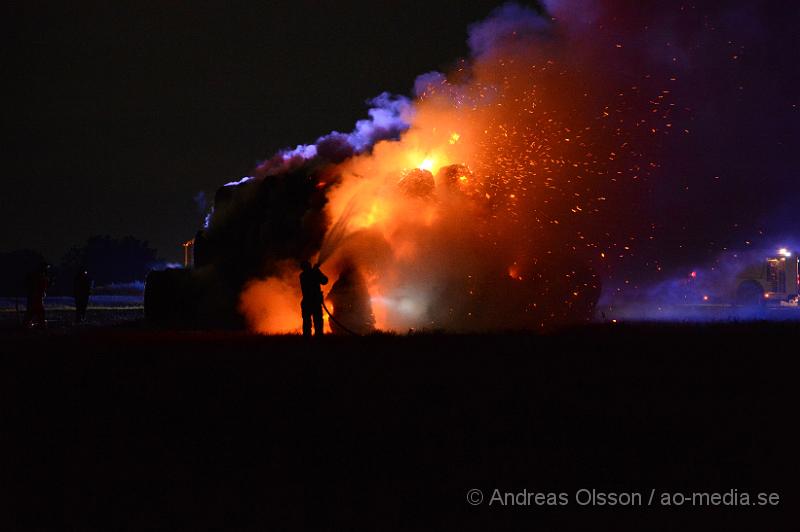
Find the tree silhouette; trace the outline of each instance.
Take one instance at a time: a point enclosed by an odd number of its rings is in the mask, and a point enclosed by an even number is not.
[[[40,253],[32,250],[17,250],[10,252],[0,253],[0,296],[23,296],[25,293],[25,279],[28,274],[35,269],[41,266],[45,259]]]
[[[119,239],[108,236],[91,236],[84,246],[71,248],[65,255],[61,263],[60,272],[66,279],[71,279],[79,269],[85,269],[97,285],[143,281],[152,265],[157,261],[157,252],[147,242],[141,241],[131,236],[127,236]]]

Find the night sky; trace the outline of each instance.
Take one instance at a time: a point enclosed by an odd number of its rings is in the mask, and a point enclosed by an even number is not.
[[[131,235],[150,242],[165,259],[179,260],[181,242],[192,237],[204,216],[194,197],[250,173],[255,164],[281,148],[312,141],[331,130],[349,131],[366,113],[365,100],[384,91],[409,95],[416,76],[431,70],[445,70],[467,52],[467,25],[484,17],[501,2],[448,2],[360,3],[292,1],[249,3],[235,8],[221,2],[47,3],[25,2],[3,8],[7,39],[4,78],[12,93],[3,107],[6,136],[0,251],[33,247],[55,262],[66,249],[95,234]],[[684,13],[662,2],[632,10],[638,14],[626,25],[634,36],[646,26],[662,32],[664,40],[674,42],[683,81],[677,98],[691,110],[692,141],[664,147],[663,162],[670,186],[657,186],[647,204],[659,210],[667,247],[679,247],[688,254],[737,246],[757,238],[800,237],[797,213],[800,83],[799,8],[793,4],[701,1]],[[686,194],[674,194],[676,180],[685,183]]]
[[[453,11],[451,2],[426,2],[424,13],[417,7],[386,7],[384,2],[362,5],[334,2],[252,2],[236,8],[221,2],[52,3],[19,3],[10,9],[14,35],[12,65],[4,77],[13,84],[14,97],[6,101],[4,112],[11,139],[2,204],[3,227],[0,249],[36,248],[55,261],[65,249],[93,234],[131,235],[150,241],[165,258],[180,258],[180,242],[193,237],[202,217],[193,198],[203,190],[212,196],[218,186],[248,174],[257,161],[286,146],[311,141],[333,129],[348,131],[366,114],[365,100],[384,91],[409,93],[418,74],[445,66],[466,53],[466,25],[487,15],[496,2],[470,2]]]

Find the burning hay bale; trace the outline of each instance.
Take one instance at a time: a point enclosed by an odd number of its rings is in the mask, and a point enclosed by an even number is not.
[[[442,329],[452,331],[547,328],[591,319],[599,296],[601,278],[636,252],[639,242],[651,241],[655,225],[630,206],[659,164],[654,155],[660,132],[679,130],[671,95],[661,84],[673,82],[646,74],[631,88],[628,73],[616,80],[604,69],[570,67],[621,58],[621,49],[612,42],[574,39],[570,28],[557,32],[555,26],[570,17],[550,17],[520,6],[505,7],[469,30],[472,55],[451,74],[429,73],[417,78],[415,100],[384,95],[374,100],[369,119],[358,122],[352,133],[330,133],[312,144],[282,151],[255,167],[252,176],[220,188],[203,234],[196,239],[203,278],[213,280],[217,295],[204,297],[230,313],[242,312],[251,329],[268,334],[300,330],[298,263],[305,260],[326,264],[326,274],[339,279],[328,296],[341,323],[360,332],[372,330]],[[612,31],[602,38],[616,39]]]
[[[176,328],[194,326],[197,322],[197,316],[195,312],[198,307],[198,287],[193,278],[192,271],[180,269],[169,269],[167,270],[150,272],[147,277],[145,287],[144,302],[146,318],[152,322],[164,326]]]
[[[369,291],[365,278],[354,264],[347,259],[340,267],[340,274],[327,296],[333,307],[330,325],[331,331],[335,334],[354,334],[363,335],[375,331],[375,320],[372,310]]]
[[[456,191],[472,197],[485,195],[481,191],[480,183],[471,170],[465,164],[453,164],[443,167],[437,172],[436,181],[438,183],[449,191]]]
[[[433,195],[435,188],[435,183],[433,175],[429,170],[417,168],[403,172],[402,176],[398,183],[398,187],[409,197],[414,197],[425,198]]]

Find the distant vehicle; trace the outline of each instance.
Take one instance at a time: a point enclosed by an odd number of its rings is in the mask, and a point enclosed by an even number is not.
[[[785,305],[793,306],[798,304],[798,297],[800,289],[800,257],[797,252],[790,252],[786,247],[777,251],[776,256],[768,257],[760,263],[752,265],[741,272],[737,278],[736,303],[743,306],[758,306],[766,304]]]

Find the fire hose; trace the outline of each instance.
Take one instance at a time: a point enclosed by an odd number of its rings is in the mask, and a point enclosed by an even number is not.
[[[363,336],[360,334],[355,332],[349,328],[344,325],[339,321],[335,318],[326,305],[324,297],[322,299],[322,305],[325,311],[328,315],[331,320],[343,330],[348,333],[355,336]],[[321,258],[323,259],[317,261],[313,268],[319,270],[320,267],[325,260],[325,258]]]
[[[355,336],[361,336],[361,335],[353,331],[344,325],[335,318],[325,304],[324,299],[323,300],[322,305],[324,309],[328,315],[331,320],[343,330],[348,333]]]
[[[349,328],[348,328],[335,318],[326,305],[323,296],[322,301],[322,305],[325,311],[328,315],[331,320],[343,330],[348,333],[355,336],[362,336]],[[317,261],[313,268],[318,270],[322,264],[325,260],[325,258]]]

